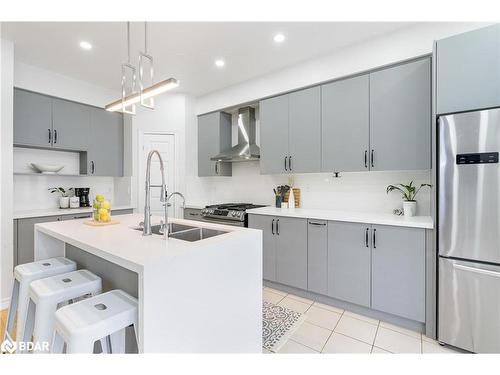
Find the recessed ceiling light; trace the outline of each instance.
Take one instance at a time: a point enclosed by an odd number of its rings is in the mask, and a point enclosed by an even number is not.
[[[82,49],[87,50],[91,50],[92,48],[92,44],[86,41],[81,41],[80,44],[79,44]]]
[[[276,43],[280,43],[284,41],[285,40],[285,36],[283,34],[279,33],[280,34],[276,34],[273,38]]]
[[[225,61],[221,59],[217,59],[215,62],[215,65],[220,68],[224,67],[225,65]]]

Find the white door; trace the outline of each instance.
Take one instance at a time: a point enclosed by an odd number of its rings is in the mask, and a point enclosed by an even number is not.
[[[174,179],[175,173],[175,136],[171,134],[159,134],[145,133],[142,138],[142,149],[140,153],[139,168],[139,211],[143,212],[145,201],[145,183],[147,158],[150,151],[155,150],[159,151],[164,164],[166,184],[168,194],[172,193],[175,188],[175,183]],[[156,187],[151,187],[151,211],[153,215],[163,216],[163,208],[160,202],[160,188]],[[151,185],[161,185],[161,180],[160,163],[157,156],[153,154],[151,166]],[[175,199],[172,199],[172,205],[169,209],[169,215],[175,216],[176,206]]]

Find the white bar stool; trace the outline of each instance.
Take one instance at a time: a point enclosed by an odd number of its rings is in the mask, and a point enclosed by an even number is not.
[[[15,316],[17,311],[17,329],[16,327],[18,342],[24,335],[26,313],[29,301],[29,287],[32,281],[51,276],[76,270],[77,266],[75,262],[69,259],[62,257],[57,257],[19,265],[14,268],[14,281],[8,314],[7,322],[2,342],[7,338],[7,334],[12,338]]]
[[[92,353],[95,342],[110,336],[111,353],[125,353],[125,330],[130,324],[134,326],[136,341],[138,340],[138,314],[137,299],[121,290],[113,290],[63,307],[56,311],[55,331],[52,349],[52,353],[62,353],[66,342],[66,353]]]
[[[23,340],[28,342],[33,334],[34,352],[39,352],[45,350],[49,351],[52,344],[54,325],[55,313],[60,304],[88,295],[96,295],[102,292],[102,281],[100,277],[87,270],[79,270],[34,281],[31,283],[29,291],[30,299],[27,315]],[[44,342],[48,342],[48,347],[44,348],[42,346]],[[103,351],[108,350],[104,346]]]

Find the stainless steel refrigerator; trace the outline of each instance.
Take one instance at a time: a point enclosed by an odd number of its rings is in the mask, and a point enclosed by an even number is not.
[[[500,109],[494,109],[443,116],[439,118],[439,130],[438,221],[439,278],[438,291],[438,339],[442,342],[477,353],[500,353],[500,166],[499,162],[500,140]]]

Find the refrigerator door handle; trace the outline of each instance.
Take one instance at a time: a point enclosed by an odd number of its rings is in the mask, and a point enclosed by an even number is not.
[[[476,273],[483,274],[491,276],[498,278],[500,278],[500,272],[496,272],[494,271],[477,268],[454,263],[453,266],[456,269],[473,272]]]

